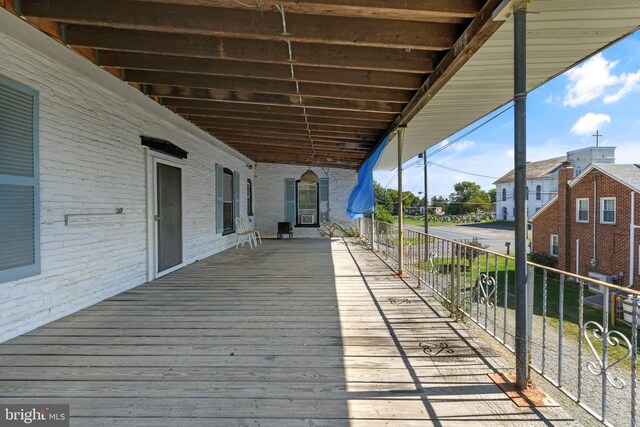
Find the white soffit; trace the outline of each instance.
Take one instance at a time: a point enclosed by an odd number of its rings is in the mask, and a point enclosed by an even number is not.
[[[625,36],[630,34],[640,27],[640,0],[533,0],[529,5],[527,17],[527,88],[531,91],[585,59]],[[513,98],[513,22],[511,17],[411,121],[406,129],[403,153],[403,162],[408,160],[507,103]],[[375,170],[391,170],[397,167],[397,139],[393,139],[386,147]]]

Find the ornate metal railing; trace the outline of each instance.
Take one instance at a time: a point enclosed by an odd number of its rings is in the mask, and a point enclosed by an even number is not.
[[[530,367],[605,425],[636,426],[640,420],[637,413],[637,359],[640,292],[597,280],[528,262],[528,281],[531,298],[528,314],[532,328],[529,340],[531,352]],[[404,271],[410,274],[446,307],[454,318],[472,322],[498,341],[515,354],[515,261],[513,257],[493,252],[465,243],[439,238],[409,229],[403,230]],[[387,259],[397,261],[400,248],[397,226],[362,218],[361,223],[362,236],[373,249]]]

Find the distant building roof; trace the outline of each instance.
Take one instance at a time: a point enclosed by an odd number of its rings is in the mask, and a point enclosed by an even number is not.
[[[640,191],[640,165],[636,164],[592,164],[570,183],[572,186],[589,173],[593,168],[597,169],[634,190]]]
[[[530,162],[526,164],[527,172],[527,180],[534,179],[545,178],[559,168],[563,162],[567,161],[567,155],[535,162]],[[501,184],[515,181],[515,170],[511,170],[493,183],[494,184]]]

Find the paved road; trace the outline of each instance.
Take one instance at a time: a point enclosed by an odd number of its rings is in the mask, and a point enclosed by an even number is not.
[[[505,241],[511,242],[511,252],[514,248],[514,232],[512,226],[491,224],[467,224],[463,225],[439,226],[432,226],[428,229],[431,235],[442,238],[452,240],[460,240],[471,239],[476,236],[480,242],[490,246],[486,249],[500,253],[506,253]],[[406,225],[407,228],[424,231],[424,227],[412,225]]]

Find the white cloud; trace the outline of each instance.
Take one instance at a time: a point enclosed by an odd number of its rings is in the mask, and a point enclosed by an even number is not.
[[[592,134],[597,130],[602,128],[605,124],[611,124],[611,118],[609,115],[597,113],[588,113],[578,119],[571,129],[572,133],[578,136],[588,136]]]
[[[554,96],[552,95],[550,95],[545,99],[544,103],[547,104],[552,104],[554,100]]]
[[[617,65],[618,61],[608,61],[601,53],[596,55],[581,65],[572,69],[567,72],[569,83],[567,87],[563,105],[575,107],[589,102],[604,95],[606,89],[614,85],[618,82],[618,78],[611,74],[612,69]]]
[[[624,73],[617,79],[622,82],[622,86],[617,92],[608,95],[604,97],[604,102],[607,104],[613,103],[618,101],[629,93],[633,91],[640,91],[640,71],[634,73]]]
[[[476,142],[469,140],[464,140],[455,144],[450,147],[452,149],[456,152],[459,153],[464,151],[474,146]]]

